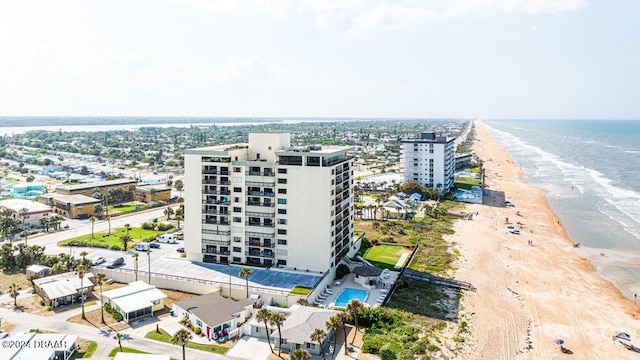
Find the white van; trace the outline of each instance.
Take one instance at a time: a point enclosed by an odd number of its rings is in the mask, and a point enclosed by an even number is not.
[[[135,246],[135,250],[140,251],[148,251],[150,248],[149,244],[144,242],[140,242],[142,243],[137,243]]]
[[[176,243],[176,239],[174,234],[164,234],[156,238],[156,241],[160,243],[169,243],[174,244]]]

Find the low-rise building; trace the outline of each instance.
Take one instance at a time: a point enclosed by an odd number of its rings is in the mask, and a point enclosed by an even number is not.
[[[49,216],[52,212],[52,208],[45,204],[30,200],[14,198],[0,201],[0,210],[5,209],[10,209],[13,213],[13,217],[24,222],[23,225],[24,228],[38,227],[41,218]]]
[[[24,333],[15,335],[10,338],[11,342],[15,346],[4,346],[0,347],[0,359],[7,360],[66,360],[71,359],[77,348],[76,343],[78,339],[77,335],[58,334],[48,333]]]
[[[183,318],[187,318],[191,323],[200,327],[205,335],[210,339],[216,340],[223,337],[231,338],[238,333],[238,326],[245,322],[251,315],[253,302],[249,299],[236,301],[232,299],[223,297],[219,293],[214,292],[172,304],[174,315]]]
[[[379,268],[373,266],[369,266],[363,265],[364,266],[359,266],[353,269],[354,281],[359,284],[366,288],[371,289],[375,288],[377,285],[383,270]]]
[[[27,278],[31,279],[32,277],[36,276],[40,278],[48,276],[50,271],[50,267],[43,265],[37,264],[33,264],[26,268],[26,272]]]
[[[124,287],[108,291],[102,293],[103,302],[110,305],[114,309],[123,316],[123,319],[128,322],[147,316],[153,316],[154,312],[164,309],[164,300],[167,296],[154,286],[148,284],[143,281],[135,281]]]
[[[36,293],[42,297],[46,304],[54,308],[79,301],[81,296],[92,292],[94,284],[91,280],[93,277],[93,273],[87,272],[82,281],[76,272],[68,272],[36,279],[33,282]]]
[[[171,198],[171,188],[164,185],[146,185],[144,186],[138,186],[134,191],[134,197],[136,201],[144,202],[145,204],[149,204],[153,202],[163,201],[164,202],[169,202]]]
[[[82,218],[87,218],[96,215],[95,206],[101,204],[101,200],[91,197],[83,195],[67,195],[55,193],[48,193],[37,196],[36,200],[40,203],[50,205],[54,213],[73,219]]]

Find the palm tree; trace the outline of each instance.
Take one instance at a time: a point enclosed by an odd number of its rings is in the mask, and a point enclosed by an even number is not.
[[[99,286],[100,287],[100,291],[101,311],[101,318],[103,324],[104,322],[104,310],[102,294],[102,288],[106,275],[103,273],[98,273],[93,279],[94,284]]]
[[[350,316],[349,315],[346,311],[342,311],[336,315],[340,325],[342,327],[344,340],[344,347],[345,355],[349,354],[348,353],[347,344],[347,339],[346,324],[349,320]]]
[[[14,300],[14,307],[17,307],[17,298],[19,295],[19,290],[21,289],[16,283],[12,283],[9,288],[9,294]]]
[[[302,349],[297,349],[292,352],[291,351],[290,358],[292,360],[309,360],[311,359],[311,355],[306,350]]]
[[[180,229],[180,223],[183,219],[183,216],[181,215],[177,215],[173,218],[177,221],[177,227],[179,231]]]
[[[104,212],[103,206],[100,204],[96,204],[94,207],[94,212],[98,218],[102,218],[102,216]]]
[[[280,357],[281,353],[282,338],[281,335],[281,327],[284,322],[286,318],[285,317],[282,313],[278,312],[273,312],[269,321],[270,325],[275,326],[277,327],[279,336],[278,356]]]
[[[27,239],[28,241],[29,231],[24,230],[26,231],[22,231],[20,235],[24,238],[25,242],[23,243],[26,245],[28,244]]]
[[[89,220],[91,223],[91,239],[94,239],[94,226],[95,222],[97,219],[93,216],[92,215],[89,219]]]
[[[110,224],[111,217],[112,216],[108,215],[107,214],[106,219],[108,222],[108,235],[110,235],[111,229],[111,222]]]
[[[336,339],[338,329],[341,327],[341,321],[338,315],[333,315],[335,316],[331,316],[326,322],[325,325],[330,332],[332,332],[333,342],[335,348],[337,346]],[[334,356],[332,353],[332,360]]]
[[[122,334],[121,334],[118,332],[117,331],[114,337],[118,342],[120,350],[120,352],[123,352],[123,349],[121,344]]]
[[[21,215],[22,230],[24,230],[25,221],[25,217],[28,213],[29,211],[28,209],[23,207],[19,211],[20,217]]]
[[[86,255],[87,255],[89,254],[85,251],[82,251],[80,254],[80,255],[82,258],[82,264],[85,265],[86,265]]]
[[[123,246],[123,250],[126,251],[128,246],[128,244],[132,239],[130,235],[129,235],[127,231],[126,233],[121,235],[120,238],[121,243],[122,241]]]
[[[186,329],[182,329],[178,331],[175,334],[171,339],[171,343],[175,345],[179,345],[182,346],[183,360],[185,360],[185,348],[187,344],[192,338],[192,336],[190,332],[189,333]]]
[[[238,276],[242,278],[245,278],[246,284],[246,294],[247,298],[249,298],[248,279],[248,277],[254,272],[249,268],[245,267],[240,271]]]
[[[347,306],[347,311],[353,316],[354,320],[355,328],[354,337],[351,342],[351,346],[355,340],[358,330],[358,316],[357,314],[359,310],[363,308],[363,305],[359,300],[355,299],[349,302]],[[345,338],[345,342],[346,344],[346,340]]]
[[[167,204],[167,208],[164,210],[164,214],[167,216],[167,220],[170,220],[171,218],[171,216],[174,212],[172,208],[168,205]]]
[[[260,322],[264,322],[265,326],[266,336],[267,334],[267,340],[269,344],[272,354],[273,352],[273,348],[270,341],[268,323],[273,314],[271,311],[265,308],[259,309],[256,315],[256,321]]]
[[[324,330],[317,328],[310,335],[310,340],[318,342],[322,354],[323,360],[325,359],[325,355],[324,350],[322,344],[327,334]]]
[[[138,263],[139,253],[136,252],[132,254],[133,259],[134,257],[135,263],[135,269],[134,267],[135,273],[135,279],[137,282],[138,278]]]
[[[84,288],[83,283],[87,270],[86,266],[80,264],[77,268],[77,272],[78,276],[80,279],[81,285],[80,292],[82,312],[82,319],[86,319],[85,315],[84,302],[84,297],[85,299],[84,292]]]

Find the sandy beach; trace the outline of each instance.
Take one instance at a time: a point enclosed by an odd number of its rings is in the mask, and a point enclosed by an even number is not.
[[[634,301],[624,298],[616,288],[595,273],[582,251],[566,234],[561,222],[545,201],[545,191],[526,183],[519,168],[510,158],[506,151],[481,124],[476,124],[475,152],[484,161],[489,189],[503,191],[515,207],[491,207],[483,205],[467,205],[468,212],[479,213],[472,221],[463,220],[456,222],[455,233],[450,238],[460,250],[461,256],[456,278],[473,284],[478,291],[465,293],[462,302],[462,311],[470,320],[471,335],[461,358],[467,359],[559,359],[568,357],[575,359],[639,359],[640,354],[626,349],[611,338],[617,330],[631,334],[632,343],[640,347],[640,325],[638,308]],[[574,355],[562,354],[554,339],[564,339],[564,345]],[[518,236],[507,231],[506,217],[515,228],[521,228]]]

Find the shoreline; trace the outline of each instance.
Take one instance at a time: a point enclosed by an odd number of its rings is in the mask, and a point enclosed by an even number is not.
[[[575,247],[560,219],[548,203],[545,190],[527,183],[519,166],[513,161],[505,148],[480,124],[476,123],[477,139],[474,143],[474,150],[484,162],[489,190],[505,191],[507,198],[515,204],[516,208],[504,208],[473,204],[467,204],[467,211],[480,214],[471,221],[459,220],[454,225],[455,233],[448,238],[462,253],[455,278],[473,283],[478,291],[465,293],[461,303],[461,313],[469,317],[470,336],[464,347],[463,359],[554,359],[564,355],[554,343],[554,339],[563,339],[566,347],[581,359],[598,358],[637,358],[637,354],[627,350],[612,341],[611,336],[617,331],[628,332],[636,343],[640,335],[639,311],[634,301],[623,296],[621,291],[597,272],[582,249]],[[520,227],[520,235],[511,234],[505,228],[510,225]]]

